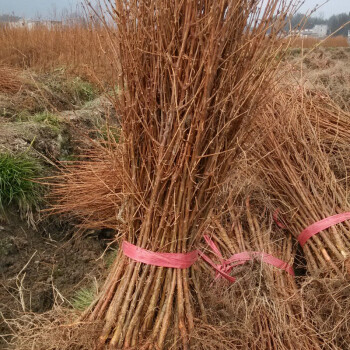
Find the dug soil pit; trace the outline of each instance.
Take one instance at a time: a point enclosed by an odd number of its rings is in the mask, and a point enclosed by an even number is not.
[[[25,222],[19,222],[17,214],[13,213],[7,216],[7,220],[0,223],[0,311],[3,317],[0,321],[0,334],[4,335],[11,333],[6,324],[5,319],[18,317],[22,312],[34,312],[41,313],[50,309],[55,302],[69,304],[77,290],[90,286],[95,281],[99,281],[107,268],[106,259],[101,257],[108,243],[113,237],[113,231],[91,231],[82,238],[72,238],[74,231],[70,226],[47,220],[38,225],[38,229],[29,228]],[[6,336],[4,340],[0,338],[0,349],[6,349]]]

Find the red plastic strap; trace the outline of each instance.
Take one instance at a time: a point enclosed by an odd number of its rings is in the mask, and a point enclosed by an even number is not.
[[[345,221],[350,219],[350,212],[346,212],[346,213],[339,214],[332,216],[329,217],[319,221],[309,226],[301,232],[298,238],[299,243],[303,247],[308,240],[312,237],[320,232],[337,224]]]
[[[136,246],[128,242],[124,241],[122,245],[122,248],[125,255],[134,260],[140,262],[150,265],[155,265],[155,266],[175,268],[185,269],[190,267],[197,261],[198,257],[198,252],[194,251],[187,253],[156,253]]]
[[[278,268],[285,271],[289,274],[293,276],[295,275],[294,272],[293,267],[291,266],[287,263],[277,258],[272,255],[262,252],[258,252],[252,251],[254,252],[245,252],[239,253],[234,255],[225,262],[228,264],[237,263],[233,265],[236,266],[243,264],[248,261],[258,258],[263,262]]]
[[[224,262],[224,259],[219,249],[216,245],[208,235],[205,235],[203,236],[206,242],[217,256],[218,256],[220,260]]]
[[[128,242],[124,241],[122,245],[123,254],[136,261],[151,265],[162,267],[179,268],[183,269],[188,268],[194,264],[198,259],[199,255],[209,264],[221,275],[225,278],[231,282],[235,282],[235,278],[229,275],[221,265],[216,265],[210,258],[206,256],[201,252],[196,250],[189,253],[159,253],[150,251],[136,246]],[[220,253],[215,245],[216,252]]]

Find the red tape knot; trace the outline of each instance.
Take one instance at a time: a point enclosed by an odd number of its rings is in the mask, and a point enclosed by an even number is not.
[[[350,219],[350,212],[334,215],[319,221],[309,226],[301,232],[299,236],[298,235],[298,240],[302,248],[305,244],[310,238],[324,230],[329,228],[337,224],[345,221]]]
[[[227,266],[226,261],[223,257],[220,251],[216,245],[211,239],[208,235],[204,235],[204,238],[206,242],[210,247],[219,259],[221,263],[219,265],[214,263],[212,259],[211,259],[206,255],[200,251],[198,251],[198,253],[204,261],[205,261],[210,265],[216,270],[216,276],[215,280],[219,278],[221,276],[232,283],[235,282],[236,278],[230,275],[229,274],[233,267],[231,266]]]

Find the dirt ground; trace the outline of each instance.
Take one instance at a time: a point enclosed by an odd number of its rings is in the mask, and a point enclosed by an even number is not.
[[[110,264],[109,257],[113,250],[106,248],[113,239],[115,233],[110,230],[92,230],[78,235],[76,226],[66,218],[46,217],[42,214],[34,213],[36,227],[28,224],[25,218],[22,219],[17,208],[11,207],[0,215],[0,349],[7,349],[6,341],[11,333],[4,319],[17,318],[23,312],[42,313],[51,309],[55,302],[68,306],[73,303],[76,293],[84,288],[99,285]],[[49,176],[55,173],[58,162],[76,156],[86,145],[79,137],[102,127],[107,114],[111,113],[111,105],[105,97],[97,96],[87,101],[75,100],[62,106],[62,94],[58,95],[50,91],[52,111],[41,110],[41,104],[36,105],[29,110],[25,110],[15,102],[23,95],[30,94],[22,91],[10,94],[0,92],[0,153],[7,152],[14,154],[26,153],[39,162],[42,167],[42,176]],[[41,205],[43,209],[49,206],[45,202]]]
[[[89,286],[95,281],[99,281],[107,267],[106,259],[100,257],[106,249],[108,243],[113,237],[113,233],[106,231],[92,231],[79,238],[74,238],[74,228],[70,225],[57,222],[53,220],[46,220],[39,224],[37,229],[29,228],[26,222],[20,221],[15,212],[8,215],[7,222],[2,222],[0,228],[0,308],[3,317],[8,318],[17,317],[20,312],[27,311],[42,313],[50,309],[54,303],[54,297],[60,294],[67,299],[66,304],[71,301],[76,291],[83,287]],[[0,333],[5,334],[9,332],[4,321],[0,325]],[[5,344],[0,342],[0,348],[4,349]],[[63,299],[57,302],[62,303]]]

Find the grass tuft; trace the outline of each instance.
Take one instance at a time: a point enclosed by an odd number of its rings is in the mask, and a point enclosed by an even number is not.
[[[79,311],[83,311],[89,307],[94,300],[96,296],[96,290],[95,286],[93,286],[89,288],[82,288],[78,290],[72,300],[72,304],[73,308],[79,310]]]
[[[58,127],[60,126],[60,122],[58,118],[54,115],[51,113],[47,111],[46,111],[35,114],[33,117],[33,119],[35,122],[42,123],[49,125],[53,127]]]
[[[108,269],[111,268],[114,262],[117,257],[118,251],[118,249],[116,249],[109,252],[105,255],[105,263]]]
[[[36,161],[24,155],[13,155],[6,153],[4,154],[0,154],[0,211],[5,212],[10,205],[15,205],[20,210],[21,214],[27,215],[32,212],[33,209],[38,207],[41,197],[41,186],[33,181],[32,180],[39,176],[40,167]]]
[[[72,91],[75,96],[76,100],[84,102],[85,101],[91,101],[95,98],[97,97],[97,91],[95,87],[90,83],[84,80],[79,77],[77,77],[70,82]]]

